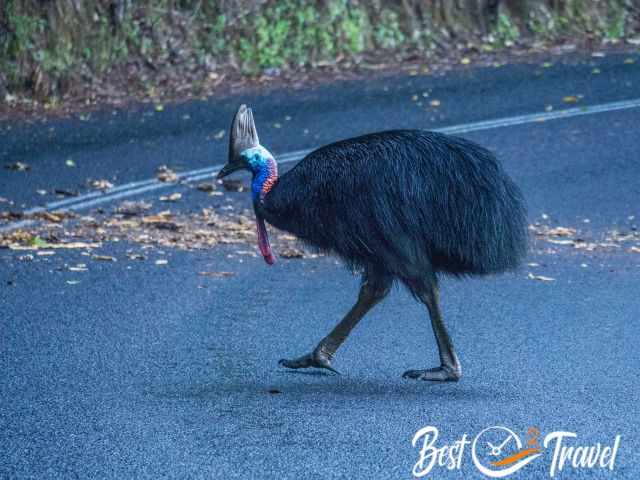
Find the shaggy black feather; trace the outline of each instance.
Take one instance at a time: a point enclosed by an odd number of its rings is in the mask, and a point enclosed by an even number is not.
[[[441,272],[456,275],[486,275],[516,268],[526,253],[528,237],[525,206],[520,191],[504,171],[494,155],[479,145],[461,138],[426,131],[399,130],[371,134],[335,143],[316,150],[303,159],[299,164],[280,178],[259,207],[266,220],[277,228],[288,231],[321,250],[336,254],[353,268],[371,268],[404,281],[419,278],[429,272]]]

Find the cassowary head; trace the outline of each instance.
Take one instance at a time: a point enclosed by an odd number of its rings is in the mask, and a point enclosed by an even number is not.
[[[265,198],[278,179],[277,165],[271,153],[260,145],[251,109],[242,104],[239,108],[233,120],[230,130],[230,138],[228,162],[218,173],[217,178],[221,179],[233,172],[240,170],[248,170],[253,174],[252,193],[257,223],[258,246],[267,264],[273,264],[275,259],[270,246],[261,207]]]
[[[220,179],[236,171],[243,169],[250,169],[246,157],[241,154],[251,148],[259,147],[259,140],[253,117],[252,110],[243,104],[239,108],[233,119],[230,129],[230,137],[228,161],[227,163],[218,174],[216,178]]]

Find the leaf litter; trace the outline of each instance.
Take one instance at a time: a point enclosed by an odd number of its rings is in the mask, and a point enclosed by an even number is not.
[[[252,210],[235,208],[231,205],[220,205],[193,212],[183,212],[166,209],[153,212],[153,203],[146,201],[124,201],[110,211],[96,210],[87,215],[64,211],[44,211],[32,213],[14,212],[0,212],[0,224],[26,219],[38,221],[32,226],[0,234],[0,247],[18,251],[35,251],[35,255],[54,255],[57,249],[80,249],[94,261],[115,262],[115,257],[91,253],[106,243],[123,241],[140,246],[143,250],[152,249],[204,250],[221,245],[236,246],[235,254],[229,257],[241,256],[258,257],[254,215]],[[543,214],[540,221],[529,226],[534,251],[545,254],[557,254],[561,249],[586,254],[598,251],[640,253],[640,233],[634,225],[626,229],[610,229],[596,239],[575,227],[555,225],[548,214]],[[312,259],[323,255],[309,250],[293,235],[268,228],[271,230],[274,248],[279,257],[286,259]],[[198,191],[223,195],[215,183],[202,183],[195,186]],[[164,165],[157,174],[167,181],[178,180],[174,172]],[[197,274],[204,277],[231,277],[235,272],[202,271]],[[242,184],[234,182],[218,182],[227,191],[243,191]],[[146,261],[149,255],[129,251],[126,255],[128,260]],[[528,278],[543,282],[554,282],[554,277],[529,273]],[[166,258],[154,261],[156,265],[168,265]],[[164,198],[175,201],[182,197],[169,195]],[[34,259],[33,255],[21,255],[21,260]],[[528,267],[540,267],[539,263],[531,262]],[[588,219],[583,219],[582,224],[588,227]],[[78,271],[84,271],[83,267],[75,266]],[[636,217],[628,216],[629,222]]]

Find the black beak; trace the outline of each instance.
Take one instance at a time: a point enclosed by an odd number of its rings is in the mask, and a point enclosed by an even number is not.
[[[241,169],[244,168],[243,165],[233,165],[229,163],[227,163],[218,173],[216,178],[221,179],[227,176],[232,173]]]

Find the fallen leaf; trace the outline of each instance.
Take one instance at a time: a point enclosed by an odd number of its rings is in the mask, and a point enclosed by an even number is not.
[[[55,194],[67,197],[70,196],[77,196],[79,195],[77,191],[70,190],[57,188],[54,191]]]
[[[178,192],[175,192],[167,196],[162,196],[161,195],[160,200],[166,202],[175,202],[181,199],[182,198],[182,194]]]
[[[177,174],[175,172],[165,165],[163,165],[157,168],[157,177],[159,181],[166,182],[177,182],[178,180]]]
[[[172,218],[172,214],[169,210],[165,210],[154,215],[146,216],[142,218],[143,223],[153,223],[164,222],[168,221]]]
[[[304,251],[301,250],[296,248],[285,248],[279,252],[279,255],[284,258],[303,258],[304,256]]]
[[[63,215],[53,213],[45,211],[44,212],[40,212],[35,215],[39,218],[41,218],[44,220],[55,223],[59,223],[64,219]]]
[[[85,267],[75,266],[72,266],[68,267],[69,272],[70,271],[77,272],[85,272],[89,270]]]
[[[116,212],[125,216],[134,216],[139,215],[152,208],[152,204],[147,202],[141,201],[136,202],[134,201],[124,201],[117,207]]]
[[[244,186],[242,182],[243,181],[235,180],[231,180],[226,179],[222,180],[222,182],[223,187],[228,191],[241,192],[244,190]]]
[[[115,262],[116,260],[116,258],[112,256],[104,255],[92,255],[92,257],[94,260],[105,261]]]
[[[102,244],[98,242],[94,243],[77,242],[61,243],[48,243],[41,240],[35,244],[27,245],[22,245],[15,243],[7,245],[10,250],[37,250],[41,248],[54,249],[71,249],[94,248],[99,248]],[[42,252],[38,252],[39,255],[45,255],[46,253]],[[53,255],[53,252],[49,253]]]
[[[528,277],[530,279],[536,280],[544,282],[551,282],[556,280],[553,278],[540,275],[535,275],[529,272]]]
[[[98,179],[100,180],[93,180],[89,181],[89,186],[94,189],[101,190],[106,190],[112,188],[113,188],[114,185],[107,180],[103,179]]]
[[[556,227],[552,229],[551,229],[547,232],[549,235],[556,236],[571,236],[576,234],[576,230],[574,229],[563,227]]]
[[[21,162],[18,161],[11,164],[5,165],[5,168],[9,170],[18,171],[26,171],[30,170],[30,166],[28,164]]]
[[[549,238],[546,239],[547,242],[559,245],[574,245],[576,242],[573,240],[557,240]]]
[[[196,188],[200,191],[207,192],[211,192],[215,190],[216,188],[215,184],[211,183],[199,183]]]
[[[165,211],[151,216],[146,216],[142,218],[142,224],[150,224],[159,229],[175,231],[179,230],[181,228],[178,224],[171,220],[172,216],[169,211]]]
[[[227,277],[234,276],[236,272],[222,271],[218,272],[212,271],[202,271],[197,274],[201,276],[218,277]]]

